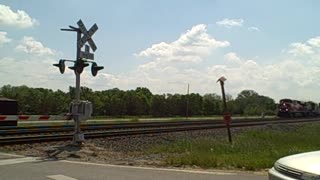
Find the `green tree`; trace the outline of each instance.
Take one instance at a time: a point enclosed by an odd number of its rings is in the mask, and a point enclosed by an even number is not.
[[[274,100],[268,97],[259,95],[258,93],[252,90],[244,90],[238,94],[238,96],[235,101],[236,110],[235,108],[236,113],[248,115],[261,115],[261,113],[272,114],[274,114],[274,110],[275,104]]]
[[[205,94],[203,97],[203,111],[204,115],[217,115],[221,114],[222,111],[221,108],[222,107],[221,104],[222,103],[221,96],[218,95],[213,93],[214,94]]]
[[[166,99],[165,95],[153,95],[152,100],[151,98],[151,103],[150,112],[152,116],[158,117],[162,117],[167,116],[167,112],[168,110],[167,106]]]
[[[202,109],[203,103],[202,105],[203,101],[202,98],[198,93],[191,93],[190,95],[186,95],[186,98],[190,99],[189,100],[188,115],[192,116],[195,115],[203,115],[203,107]]]

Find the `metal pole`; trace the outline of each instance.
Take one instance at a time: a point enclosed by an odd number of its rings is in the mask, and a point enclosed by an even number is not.
[[[227,106],[224,87],[224,82],[220,80],[221,89],[222,93],[223,103],[223,112],[224,116],[226,112],[227,114]],[[232,143],[232,140],[230,128],[230,124],[228,123],[226,123],[228,135],[229,142]]]
[[[76,109],[79,109],[80,99],[80,72],[79,74],[77,67],[78,69],[80,58],[80,50],[81,52],[80,46],[79,48],[77,44],[76,55],[75,71],[76,79],[75,97],[75,103],[77,107]],[[74,143],[81,143],[82,140],[79,138],[81,135],[80,122],[79,118],[79,114],[78,114],[74,116],[75,129],[74,136],[74,140],[73,138]],[[79,42],[81,38],[81,32],[79,29],[77,32],[77,42]]]
[[[189,85],[188,83],[187,90],[187,98],[186,111],[186,119],[188,119],[188,117],[189,113],[188,115],[189,107]]]
[[[78,104],[80,101],[80,74],[77,70],[77,68],[80,62],[79,63],[80,59],[80,53],[81,49],[77,46],[76,53],[77,51],[76,58],[75,70],[76,78],[76,87],[75,92],[76,90],[75,95],[76,95],[75,100]],[[80,41],[81,37],[81,32],[79,31],[77,31],[77,42]]]
[[[221,88],[223,101],[223,113],[225,113],[227,109],[226,98],[225,97],[224,82],[222,81],[220,81]]]

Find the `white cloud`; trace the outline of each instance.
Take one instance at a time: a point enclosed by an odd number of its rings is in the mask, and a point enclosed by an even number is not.
[[[312,47],[303,43],[295,42],[297,43],[292,43],[290,44],[290,48],[288,52],[296,56],[301,55],[309,54],[313,54],[315,52],[312,49]]]
[[[155,56],[152,61],[139,66],[136,70],[131,72],[127,75],[117,76],[117,86],[126,89],[134,88],[138,86],[143,86],[147,87],[154,93],[186,93],[186,85],[189,83],[193,92],[202,93],[220,93],[220,88],[216,81],[219,77],[224,76],[227,78],[226,87],[226,91],[236,97],[241,90],[248,89],[252,89],[256,91],[260,94],[268,96],[277,100],[284,98],[291,98],[303,100],[309,100],[320,101],[317,90],[319,87],[320,77],[315,75],[320,73],[320,66],[315,65],[318,61],[320,54],[318,50],[315,46],[311,46],[314,53],[303,53],[298,57],[287,50],[287,56],[279,58],[273,63],[262,63],[262,60],[257,60],[242,58],[237,53],[233,52],[226,53],[223,57],[225,61],[221,63],[215,61],[208,67],[197,67],[193,65],[189,66],[183,66],[169,62],[164,63],[162,60],[163,57]],[[307,64],[305,59],[312,59]],[[292,49],[292,43],[288,46]]]
[[[151,47],[144,50],[135,55],[142,57],[147,57],[155,59],[159,62],[164,62],[162,61],[171,62],[190,62],[192,63],[201,61],[202,57],[208,55],[213,49],[226,47],[231,44],[227,41],[220,41],[216,40],[210,36],[207,32],[207,27],[203,24],[198,25],[194,26],[189,30],[185,33],[180,36],[176,41],[169,43],[163,42],[156,44],[152,45]]]
[[[32,37],[25,36],[20,42],[20,43],[16,48],[17,51],[26,52],[24,53],[33,54],[38,56],[49,55],[54,55],[55,51],[49,48],[45,47],[44,46],[41,42],[37,41]]]
[[[110,88],[115,87],[126,89],[134,88],[138,86],[148,87],[155,93],[161,93],[166,92],[175,93],[185,91],[184,85],[188,82],[191,83],[201,83],[202,81],[203,72],[200,72],[193,67],[202,62],[204,58],[208,57],[211,53],[216,51],[220,48],[224,48],[230,46],[230,43],[226,41],[219,41],[210,36],[207,32],[207,26],[202,24],[193,26],[190,30],[180,35],[174,42],[162,42],[154,45],[140,52],[135,54],[136,57],[149,59],[149,61],[139,66],[134,70],[125,74],[113,76],[103,72],[99,77],[101,81],[99,81],[99,87],[101,83],[114,82],[113,87],[110,83]]]
[[[139,86],[147,87],[154,93],[185,93],[188,82],[192,90],[191,92],[203,93],[216,93],[220,94],[220,88],[216,81],[219,77],[224,76],[227,78],[226,87],[226,91],[236,97],[241,90],[248,89],[252,89],[256,91],[260,94],[268,96],[277,100],[285,97],[303,100],[311,100],[320,101],[318,97],[318,92],[314,89],[319,89],[320,77],[315,75],[320,73],[320,65],[315,65],[320,56],[314,44],[315,40],[309,40],[307,41],[313,53],[308,53],[308,49],[299,48],[302,52],[299,57],[294,55],[292,51],[287,51],[287,56],[277,59],[276,63],[269,64],[265,63],[261,60],[255,60],[248,58],[242,58],[237,53],[233,52],[226,53],[223,57],[226,61],[212,61],[209,66],[198,66],[190,60],[179,64],[166,58],[173,59],[169,56],[175,56],[180,49],[188,48],[192,50],[188,45],[195,41],[198,42],[200,38],[190,38],[198,36],[204,32],[198,33],[190,33],[195,32],[202,28],[193,28],[182,35],[175,41],[171,43],[159,43],[137,54],[138,57],[147,57],[150,61],[141,65],[136,69],[126,74],[118,75],[111,75],[102,73],[98,84],[107,83],[109,88],[118,87],[122,89],[132,89]],[[199,59],[198,63],[204,62],[203,59],[207,57],[208,53],[215,50],[215,48],[209,48],[211,50],[200,51],[196,50],[190,54]],[[289,44],[289,49],[298,48],[304,43]],[[215,56],[212,58],[210,55],[210,59],[221,59]],[[184,40],[184,37],[189,37],[185,39],[192,39],[193,41]],[[312,59],[307,64],[305,59]],[[210,43],[204,43],[208,48]]]
[[[217,21],[216,23],[217,25],[229,28],[235,27],[239,27],[243,26],[244,20],[242,19],[229,19],[227,18],[220,21]]]
[[[320,47],[320,36],[317,37],[313,38],[312,38],[307,41],[308,44],[315,47]]]
[[[234,63],[238,65],[242,63],[240,59],[237,55],[236,53],[232,52],[225,54],[224,57],[227,61],[228,59],[228,62]]]
[[[6,43],[8,43],[12,41],[11,39],[7,37],[7,32],[0,31],[0,46]]]
[[[0,25],[4,25],[13,26],[21,28],[27,28],[32,27],[38,24],[38,21],[30,17],[25,11],[21,10],[17,10],[17,12],[15,12],[8,6],[0,4]]]
[[[73,73],[69,71],[65,73],[67,75],[62,78],[57,68],[52,65],[58,61],[53,59],[55,54],[55,50],[45,47],[42,43],[35,40],[31,37],[24,37],[17,46],[15,50],[24,52],[29,54],[27,55],[23,54],[22,56],[17,53],[14,53],[13,49],[11,57],[6,57],[0,58],[0,65],[1,69],[0,74],[1,77],[7,77],[0,79],[0,84],[5,85],[5,84],[18,85],[27,85],[33,87],[44,87],[56,89],[58,88],[66,90],[69,82],[71,86]]]
[[[247,30],[252,31],[256,31],[256,32],[261,30],[257,27],[252,26],[247,28],[249,29]]]
[[[244,89],[252,89],[261,94],[269,96],[277,100],[285,97],[306,100],[320,100],[317,95],[316,91],[306,93],[306,89],[318,89],[316,82],[320,82],[320,78],[314,75],[320,72],[320,68],[316,67],[311,67],[298,60],[288,59],[281,59],[278,63],[272,64],[261,64],[251,60],[245,60],[237,57],[237,62],[241,63],[237,66],[214,65],[208,69],[208,76],[218,78],[221,76],[225,76],[228,80],[227,84],[227,91],[235,96],[239,92]]]
[[[309,55],[313,55],[313,57],[315,57],[319,58],[320,56],[320,36],[316,36],[318,37],[311,38],[305,42],[299,42],[291,43],[288,50],[288,53],[292,54],[296,56],[300,56],[303,57]]]
[[[228,47],[230,43],[226,41],[219,41],[210,36],[207,32],[206,25],[199,24],[193,27],[189,30],[182,34],[174,42],[163,42],[152,46],[136,54],[137,58],[145,58],[149,60],[147,63],[141,65],[134,70],[123,74],[112,74],[108,73],[104,70],[98,73],[97,77],[91,77],[90,68],[86,68],[82,74],[81,85],[96,89],[106,89],[111,88],[130,89],[139,86],[148,87],[155,93],[172,92],[170,93],[181,92],[185,92],[185,83],[198,84],[200,88],[202,84],[206,84],[207,78],[203,79],[203,72],[193,68],[193,66],[203,61],[203,59],[220,48]],[[9,84],[18,85],[25,84],[30,86],[56,88],[64,89],[74,85],[74,73],[66,69],[65,74],[61,75],[56,67],[51,66],[53,63],[57,63],[57,60],[51,60],[52,56],[45,56],[54,54],[55,51],[46,47],[40,42],[31,37],[24,37],[15,49],[29,54],[29,56],[23,56],[27,59],[13,58],[0,59],[0,65],[4,70],[0,72],[0,76],[10,76],[0,80],[0,84]],[[194,90],[198,90],[196,87]]]
[[[1,66],[0,76],[6,78],[0,78],[0,84],[4,85],[9,84],[16,86],[25,85],[32,87],[37,87],[68,90],[68,86],[74,85],[74,74],[69,70],[63,75],[61,75],[57,67],[55,67],[51,64],[57,63],[57,60],[46,57],[33,56],[29,57],[25,57],[19,58],[8,57],[0,58],[0,68]]]

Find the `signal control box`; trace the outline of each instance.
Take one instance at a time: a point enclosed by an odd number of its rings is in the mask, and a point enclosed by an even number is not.
[[[80,121],[84,121],[90,118],[91,118],[92,112],[93,112],[92,103],[88,101],[80,101],[79,103],[75,102],[72,102],[70,106],[70,109],[74,119]]]

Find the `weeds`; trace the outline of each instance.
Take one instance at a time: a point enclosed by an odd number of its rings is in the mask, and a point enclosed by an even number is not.
[[[259,130],[252,130],[236,135],[232,146],[227,141],[212,137],[189,139],[184,139],[164,145],[156,146],[149,150],[149,153],[158,153],[166,154],[166,163],[170,165],[177,166],[193,165],[205,168],[220,168],[252,170],[258,170],[272,167],[274,162],[281,157],[292,154],[303,152],[318,150],[320,146],[320,125],[307,125],[299,128],[282,131],[280,127],[276,130],[267,130],[263,131]]]

